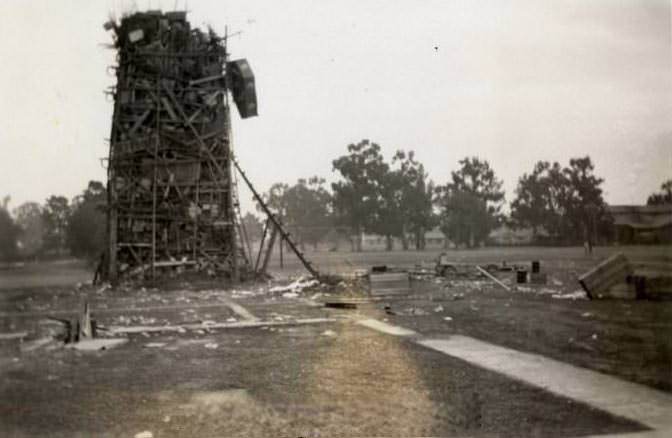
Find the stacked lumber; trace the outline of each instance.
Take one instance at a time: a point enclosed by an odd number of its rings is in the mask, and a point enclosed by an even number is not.
[[[116,87],[113,91],[114,107],[109,153],[108,182],[109,203],[108,224],[109,243],[107,265],[109,278],[114,280],[120,275],[150,276],[195,271],[232,277],[240,264],[235,228],[235,193],[232,185],[230,116],[227,89],[235,90],[239,111],[243,117],[256,116],[256,98],[251,70],[244,60],[227,63],[226,41],[211,30],[206,32],[191,28],[184,12],[149,11],[124,17],[120,23],[108,22],[105,29],[113,30],[117,52]]]
[[[672,298],[672,265],[665,263],[654,263],[630,262],[623,253],[618,253],[605,260],[589,271],[579,277],[579,282],[590,299],[604,299],[608,298],[627,299],[655,299]]]

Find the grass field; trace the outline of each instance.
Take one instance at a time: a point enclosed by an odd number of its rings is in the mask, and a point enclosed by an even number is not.
[[[456,262],[487,263],[528,263],[532,260],[540,260],[542,271],[548,274],[549,280],[547,285],[518,287],[518,293],[507,292],[492,283],[450,281],[439,285],[434,282],[416,283],[410,296],[398,298],[394,304],[398,309],[419,308],[430,314],[424,318],[397,316],[401,325],[410,325],[422,331],[453,330],[495,343],[542,354],[667,390],[672,390],[672,301],[566,300],[552,299],[551,294],[567,294],[579,291],[578,276],[612,254],[622,252],[633,261],[672,261],[672,247],[668,246],[597,247],[592,256],[584,255],[583,248],[515,247],[447,251],[449,257]],[[29,264],[20,268],[0,270],[0,312],[42,312],[76,302],[75,284],[89,282],[92,277],[90,266],[83,262],[71,261]],[[306,254],[323,273],[348,272],[377,265],[408,267],[433,261],[440,252],[397,251],[393,252],[319,252]],[[276,278],[304,275],[305,271],[295,255],[285,254],[284,269],[280,269],[278,257],[272,260],[270,268]],[[93,298],[94,302],[103,304],[108,298],[121,307],[134,305],[133,291]],[[430,311],[441,303],[450,316],[461,319],[460,324],[446,327],[441,318]],[[18,320],[16,315],[1,322],[0,327],[6,331]],[[181,282],[171,288],[199,289],[200,285]],[[515,284],[512,274],[498,273],[510,286]],[[466,295],[463,300],[453,301],[449,298],[455,293]],[[218,281],[210,281],[208,287],[227,287]],[[160,287],[155,294],[170,297]]]
[[[307,256],[322,272],[329,273],[347,272],[357,268],[367,269],[374,265],[385,265],[411,267],[420,262],[433,262],[441,252],[446,252],[451,260],[458,262],[480,263],[523,262],[538,260],[542,262],[560,262],[574,265],[579,269],[589,269],[603,259],[615,253],[622,252],[629,258],[636,261],[663,261],[672,262],[672,246],[657,245],[659,246],[613,246],[595,247],[592,255],[586,256],[582,247],[489,247],[469,250],[423,251],[397,251],[387,252],[383,251],[354,253],[355,252],[306,252]],[[284,262],[284,270],[280,268],[279,257],[275,254],[271,261],[270,268],[273,273],[280,275],[300,274],[304,272],[299,260],[292,253],[285,253]]]
[[[289,328],[131,335],[127,344],[112,351],[84,354],[63,348],[25,352],[22,346],[44,337],[49,315],[65,319],[76,314],[86,298],[97,321],[106,326],[122,324],[122,317],[131,324],[179,324],[237,318],[224,303],[232,299],[262,320],[291,317],[300,318],[358,316],[388,321],[438,339],[458,333],[524,352],[530,352],[672,392],[672,301],[574,300],[552,298],[578,290],[577,276],[613,253],[623,252],[633,261],[672,261],[672,247],[602,247],[586,257],[582,248],[490,248],[447,252],[454,262],[492,263],[540,261],[549,284],[520,286],[508,292],[486,278],[417,279],[409,282],[407,292],[349,310],[326,309],[312,299],[315,289],[291,298],[270,294],[266,283],[236,285],[234,293],[225,283],[211,280],[203,291],[195,282],[179,281],[169,288],[151,286],[111,289],[75,285],[92,279],[88,264],[76,261],[41,263],[0,270],[0,333],[27,331],[26,340],[0,340],[0,400],[0,434],[26,436],[74,436],[82,430],[85,435],[129,436],[148,427],[161,436],[185,436],[185,430],[214,436],[224,430],[237,430],[236,436],[302,435],[314,433],[355,435],[528,436],[573,436],[641,430],[640,426],[450,358],[355,326],[347,318],[331,325]],[[348,272],[377,265],[408,267],[435,259],[439,252],[307,253],[322,272]],[[281,271],[276,257],[271,266],[277,277],[305,274],[298,260],[289,254]],[[514,274],[498,272],[500,279],[513,286]],[[148,341],[165,343],[165,349],[145,348]],[[213,351],[203,346],[214,342],[219,346]],[[473,419],[475,409],[483,414]]]
[[[456,262],[490,263],[509,262],[527,262],[538,259],[542,262],[561,262],[573,264],[579,269],[588,269],[603,259],[617,252],[622,252],[632,260],[641,261],[663,261],[672,262],[672,246],[616,246],[596,247],[592,256],[586,256],[582,247],[490,247],[470,250],[420,251],[331,252],[306,252],[307,257],[324,273],[336,273],[349,272],[355,269],[368,269],[372,266],[385,264],[393,266],[410,267],[423,262],[433,262],[441,252],[445,252]],[[68,286],[92,281],[93,275],[92,265],[86,262],[75,260],[59,261],[28,264],[18,268],[0,268],[0,290]],[[297,257],[292,253],[285,252],[281,269],[279,256],[276,252],[271,259],[268,270],[280,277],[295,275],[303,275],[305,271]]]

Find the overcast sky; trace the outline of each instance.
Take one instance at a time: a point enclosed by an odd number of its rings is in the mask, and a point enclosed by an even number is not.
[[[518,177],[540,159],[567,163],[569,158],[589,154],[596,164],[596,173],[604,178],[605,199],[612,204],[641,204],[672,173],[672,79],[671,10],[669,0],[649,0],[385,1],[231,1],[179,0],[97,1],[3,0],[0,8],[4,17],[0,32],[0,93],[0,196],[12,195],[12,208],[27,200],[42,202],[51,194],[77,195],[90,179],[106,179],[100,159],[107,156],[112,107],[102,91],[115,83],[106,68],[114,62],[114,52],[103,46],[113,40],[101,27],[109,15],[131,10],[189,8],[191,24],[243,32],[228,43],[233,58],[248,58],[255,73],[260,117],[244,120],[234,114],[234,144],[239,159],[258,189],[265,190],[274,182],[291,182],[317,174],[333,180],[331,161],[346,150],[347,144],[367,138],[380,144],[388,159],[396,149],[414,149],[435,182],[444,183],[461,158],[474,155],[487,159],[504,182],[510,202]],[[253,207],[246,192],[241,192],[248,209]]]

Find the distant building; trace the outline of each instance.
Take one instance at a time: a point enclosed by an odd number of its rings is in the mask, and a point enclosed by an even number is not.
[[[451,244],[451,243],[440,229],[439,227],[435,227],[425,233],[425,249],[429,250],[436,249],[447,249]]]
[[[450,248],[452,244],[438,227],[436,227],[425,232],[425,250],[436,250]],[[385,251],[387,247],[387,241],[385,236],[375,234],[361,233],[362,251]],[[401,250],[403,246],[401,239],[393,236],[392,241],[393,250]],[[407,237],[408,247],[411,250],[415,250],[415,237],[410,233]]]
[[[512,228],[506,225],[502,225],[491,231],[488,237],[489,244],[494,245],[509,246],[526,245],[530,245],[534,243],[534,236],[532,228]],[[546,231],[542,229],[537,231],[537,236],[546,235]]]
[[[642,206],[622,205],[609,206],[608,209],[614,220],[615,238],[618,243],[628,244],[649,243],[672,243],[672,204],[666,205]]]
[[[375,234],[361,233],[361,247],[362,251],[382,251],[386,250],[387,246],[387,241],[386,237],[382,235]],[[400,238],[394,237],[392,239],[392,249],[399,249],[402,247]]]

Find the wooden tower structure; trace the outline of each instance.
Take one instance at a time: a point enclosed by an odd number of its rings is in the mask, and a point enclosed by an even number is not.
[[[103,272],[111,282],[121,277],[155,279],[160,276],[174,276],[189,272],[200,272],[236,280],[247,262],[237,236],[238,214],[237,194],[233,176],[230,105],[231,94],[242,118],[257,116],[256,97],[252,72],[246,60],[229,61],[225,37],[219,37],[215,32],[191,28],[185,12],[148,11],[125,16],[119,23],[112,21],[105,24],[106,29],[113,31],[117,53],[116,82],[108,162],[108,184],[107,247]]]

